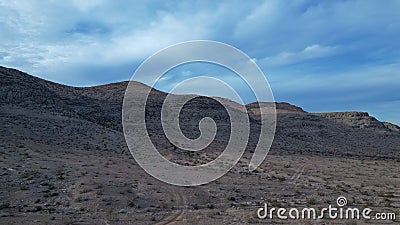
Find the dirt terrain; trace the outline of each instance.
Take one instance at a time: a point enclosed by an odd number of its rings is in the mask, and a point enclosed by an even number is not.
[[[268,107],[268,103],[250,104],[246,106],[252,125],[252,130],[248,148],[240,162],[225,176],[208,184],[195,187],[179,187],[162,183],[149,175],[137,165],[126,146],[121,123],[121,108],[127,82],[84,88],[70,87],[43,80],[13,69],[0,67],[0,224],[255,224],[259,223],[290,224],[372,224],[378,221],[356,220],[259,220],[256,215],[257,209],[265,203],[277,207],[311,207],[320,208],[335,204],[338,196],[346,196],[349,206],[370,208],[377,212],[397,212],[397,220],[379,221],[380,224],[399,224],[400,214],[400,128],[393,124],[379,121],[364,112],[310,113],[287,103],[277,103],[277,129],[272,147],[265,161],[256,171],[248,172],[248,163],[257,140],[259,107]],[[156,143],[164,155],[177,162],[185,164],[204,163],[216,157],[224,148],[228,137],[226,111],[208,98],[200,97],[185,108],[183,118],[188,128],[183,131],[189,137],[197,137],[199,131],[197,125],[200,118],[211,115],[218,119],[217,124],[223,127],[214,142],[203,153],[189,154],[172,147],[166,141],[159,128],[159,103],[167,94],[154,90],[148,107],[149,131],[153,134],[152,141]],[[143,90],[150,88],[142,84]],[[231,102],[231,107],[236,108],[235,103]]]

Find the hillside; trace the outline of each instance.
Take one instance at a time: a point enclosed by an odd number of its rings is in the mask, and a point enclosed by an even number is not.
[[[123,136],[121,122],[121,108],[127,82],[81,88],[62,85],[40,79],[14,69],[0,67],[0,151],[2,156],[0,162],[1,175],[0,180],[0,224],[48,222],[58,224],[80,223],[85,224],[114,222],[118,224],[128,224],[132,222],[147,224],[151,221],[164,221],[171,214],[199,215],[211,213],[215,218],[205,222],[215,223],[230,215],[234,218],[241,205],[251,214],[262,197],[276,198],[281,202],[296,201],[301,205],[305,195],[314,196],[315,204],[322,204],[328,200],[333,202],[329,195],[319,195],[324,191],[336,195],[347,192],[357,196],[362,195],[366,200],[359,200],[361,205],[367,202],[378,206],[385,205],[383,198],[388,199],[390,205],[400,207],[398,184],[399,178],[396,172],[400,159],[400,129],[396,125],[379,121],[364,112],[310,113],[288,103],[276,103],[277,113],[277,128],[275,138],[267,160],[254,174],[248,174],[246,165],[257,142],[259,122],[256,117],[260,112],[259,107],[270,107],[270,103],[253,103],[246,106],[251,121],[252,131],[248,148],[242,161],[225,177],[208,185],[190,189],[170,186],[159,182],[148,175],[138,166],[129,153]],[[183,110],[182,121],[187,125],[183,132],[194,139],[199,133],[197,122],[205,116],[212,116],[221,128],[215,141],[202,153],[188,155],[178,149],[174,149],[161,133],[159,110],[165,93],[154,90],[148,106],[149,130],[153,135],[152,139],[158,147],[163,148],[162,153],[176,162],[190,164],[197,162],[206,162],[216,157],[226,144],[229,133],[229,119],[224,108],[208,98],[200,96]],[[374,174],[363,173],[366,168],[372,168]],[[246,214],[242,222],[248,223],[251,218]],[[236,103],[226,100],[233,109],[237,107]],[[351,172],[358,175],[351,178],[345,176]],[[304,170],[305,165],[311,168],[308,175]],[[143,90],[151,87],[140,85]],[[304,176],[294,179],[296,174]],[[246,182],[235,182],[236,178]],[[360,194],[361,188],[366,192]],[[357,183],[362,181],[363,187]]]
[[[285,152],[299,153],[338,154],[378,157],[400,158],[400,153],[397,149],[400,144],[398,126],[388,123],[383,123],[370,116],[365,112],[308,113],[304,111],[299,107],[284,103],[277,103],[278,122],[275,140],[271,153],[278,154]],[[84,122],[89,122],[121,132],[121,112],[122,102],[127,82],[117,83],[93,87],[83,88],[70,87],[46,81],[23,73],[19,71],[0,67],[1,83],[0,97],[2,112],[6,112],[12,108],[28,113],[41,114],[45,117],[50,113],[61,117],[78,119]],[[193,104],[188,107],[187,115],[193,115],[197,113],[200,118],[212,114],[225,115],[225,110],[204,98],[199,104]],[[158,92],[157,96],[150,102],[149,109],[155,111],[160,108],[165,94]],[[246,106],[250,115],[257,115],[257,104],[252,103]],[[151,120],[157,128],[155,132],[162,130],[158,123],[160,118]],[[260,107],[268,107],[268,103],[261,103]],[[253,119],[253,126],[257,127],[257,121]],[[229,101],[233,109],[236,103]],[[248,145],[254,146],[256,139]],[[143,89],[150,88],[142,85]],[[227,132],[222,135],[227,136]],[[254,132],[253,136],[258,136]],[[191,127],[196,125],[192,123]]]

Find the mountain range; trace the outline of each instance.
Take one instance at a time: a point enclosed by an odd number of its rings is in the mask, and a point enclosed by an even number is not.
[[[299,160],[305,164],[319,162],[311,173],[313,178],[285,192],[279,185],[270,185],[274,197],[285,201],[273,200],[276,204],[283,204],[288,198],[301,204],[322,204],[329,197],[320,193],[319,188],[326,183],[336,189],[325,188],[333,193],[354,193],[362,187],[354,181],[344,184],[345,171],[335,175],[344,179],[337,181],[333,172],[326,168],[328,178],[321,177],[316,171],[325,171],[322,167],[340,158],[346,166],[359,165],[358,169],[377,168],[379,161],[383,171],[373,176],[391,175],[391,180],[386,189],[371,181],[366,181],[366,200],[359,200],[360,204],[385,205],[379,200],[369,200],[376,196],[388,199],[389,205],[399,207],[399,191],[395,184],[400,179],[395,174],[400,158],[400,127],[394,124],[379,121],[365,112],[342,112],[320,113],[306,112],[300,107],[283,102],[276,103],[277,115],[276,134],[268,157],[277,161],[263,163],[262,168],[249,175],[244,166],[251,156],[252,150],[257,143],[260,107],[269,107],[269,103],[252,103],[245,106],[252,126],[248,146],[243,161],[226,177],[241,178],[250,182],[242,186],[227,178],[222,178],[212,184],[188,190],[180,187],[171,187],[152,178],[139,167],[131,156],[124,140],[121,121],[122,102],[128,82],[122,82],[90,87],[72,87],[44,80],[10,68],[0,67],[0,153],[1,184],[0,189],[0,224],[32,223],[77,224],[107,223],[128,224],[134,221],[145,224],[152,222],[162,224],[174,222],[190,223],[191,216],[211,213],[215,218],[204,222],[220,222],[228,215],[233,215],[231,222],[250,223],[258,220],[247,215],[235,220],[235,213],[242,205],[250,215],[257,202],[266,195],[263,183],[258,179],[280,182],[293,182],[293,176],[301,175],[303,166]],[[198,122],[203,116],[214,115],[222,129],[205,153],[187,154],[171,146],[163,135],[159,123],[160,104],[167,94],[153,89],[147,106],[148,126],[153,135],[152,141],[165,150],[162,153],[179,163],[188,164],[210,161],[225,146],[229,132],[225,110],[209,98],[200,96],[183,110],[182,120],[190,126],[182,132],[192,138],[199,135]],[[223,99],[231,108],[238,108],[238,103]],[[253,194],[243,191],[252,187],[257,187]],[[312,194],[310,199],[295,191]],[[151,88],[141,83],[143,91]],[[225,190],[229,183],[234,189]],[[275,173],[266,172],[271,167]],[[365,173],[363,179],[371,179]],[[155,195],[148,196],[149,191]],[[299,202],[302,197],[307,199]]]

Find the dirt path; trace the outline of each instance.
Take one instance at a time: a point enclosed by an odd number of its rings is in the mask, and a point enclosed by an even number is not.
[[[169,215],[164,218],[160,221],[155,224],[156,225],[161,225],[174,224],[177,222],[183,221],[184,219],[185,212],[186,208],[186,197],[181,193],[174,189],[173,190],[172,188],[170,193],[177,204],[179,206],[180,210],[173,212]]]

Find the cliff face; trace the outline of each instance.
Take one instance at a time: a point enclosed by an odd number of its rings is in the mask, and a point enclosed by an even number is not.
[[[376,118],[369,115],[368,112],[330,112],[326,113],[312,113],[315,115],[337,122],[356,128],[361,128],[359,129],[365,128],[383,130],[388,130],[396,132],[400,131],[400,127],[394,124],[387,122],[381,122],[376,119]]]
[[[387,122],[383,122],[383,125],[388,129],[392,131],[399,132],[400,132],[400,127],[394,124]]]
[[[329,113],[318,113],[314,114],[340,123],[341,123],[357,128],[372,128],[383,129],[387,128],[383,123],[379,121],[375,118],[371,116],[366,112],[333,112]]]

